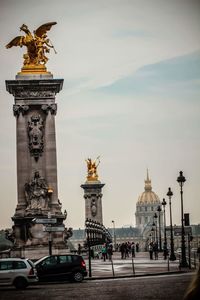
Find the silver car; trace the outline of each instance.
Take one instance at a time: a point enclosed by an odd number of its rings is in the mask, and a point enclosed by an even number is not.
[[[37,272],[34,265],[32,261],[28,259],[16,258],[3,258],[1,259],[0,260],[0,286],[5,285],[13,285],[18,289],[24,289],[30,284],[32,284],[38,281]]]

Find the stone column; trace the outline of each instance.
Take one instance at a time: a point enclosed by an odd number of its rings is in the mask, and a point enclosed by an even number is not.
[[[18,201],[16,209],[16,214],[23,214],[24,211],[26,207],[26,203],[24,195],[24,183],[26,180],[25,171],[27,167],[28,163],[28,159],[26,147],[27,143],[27,135],[25,134],[26,122],[26,115],[29,109],[29,105],[13,105],[13,111],[14,115],[16,118],[16,128],[17,136],[16,140],[17,144],[16,143],[17,157],[17,183]]]
[[[15,244],[20,246],[27,242],[29,245],[42,244],[47,240],[47,233],[43,233],[42,226],[39,234],[38,229],[32,222],[32,218],[42,217],[47,218],[49,213],[57,219],[57,225],[62,225],[65,218],[61,211],[61,206],[58,199],[57,176],[56,146],[55,125],[55,116],[57,108],[55,101],[55,95],[62,89],[63,79],[54,79],[51,74],[25,74],[16,75],[16,80],[10,80],[6,81],[6,85],[7,91],[13,95],[15,103],[13,107],[14,114],[16,118],[17,161],[17,186],[18,190],[17,203],[15,213],[12,219],[14,222],[14,232],[16,240]],[[59,237],[62,241],[63,232]]]
[[[87,218],[98,222],[102,224],[103,224],[102,205],[102,189],[105,184],[103,184],[99,181],[86,181],[84,185],[83,183],[81,186],[84,190],[85,208],[85,219],[87,219]]]
[[[51,105],[42,105],[42,109],[46,114],[45,131],[45,135],[44,140],[46,141],[45,144],[45,167],[46,179],[50,188],[52,188],[53,194],[52,192],[51,199],[51,205],[52,211],[53,213],[57,209],[58,203],[57,179],[57,167],[56,148],[56,144],[55,123],[55,117],[57,109],[56,103]]]

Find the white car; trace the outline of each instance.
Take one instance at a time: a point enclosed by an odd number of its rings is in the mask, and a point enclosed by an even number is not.
[[[37,272],[34,265],[32,261],[28,259],[16,258],[3,258],[1,259],[0,260],[0,286],[5,285],[13,285],[18,289],[24,289],[30,284],[32,284],[38,281]]]

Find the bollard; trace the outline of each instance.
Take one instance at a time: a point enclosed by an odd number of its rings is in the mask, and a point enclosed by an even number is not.
[[[91,278],[92,277],[91,262],[91,252],[90,243],[88,239],[88,250],[89,254],[88,252],[89,257],[88,255],[89,270],[89,277]]]
[[[196,271],[196,253],[194,251],[194,268]]]
[[[133,256],[132,258],[132,264],[133,274],[135,277],[135,270]]]
[[[170,271],[169,256],[169,254],[167,257],[168,272]]]
[[[111,263],[112,269],[113,277],[115,277],[114,267],[112,257],[111,255]]]

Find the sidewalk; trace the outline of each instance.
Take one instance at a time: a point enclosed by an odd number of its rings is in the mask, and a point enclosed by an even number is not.
[[[173,261],[163,260],[163,253],[159,253],[158,260],[150,260],[148,252],[142,252],[136,253],[136,257],[132,259],[131,257],[125,259],[121,259],[121,256],[119,252],[113,254],[113,267],[111,261],[107,260],[105,262],[101,259],[92,259],[91,262],[92,278],[106,278],[119,277],[140,276],[153,275],[173,273],[179,273],[184,271],[190,271],[189,269],[179,270],[179,260]],[[85,260],[88,272],[89,270],[89,266],[87,257]],[[89,271],[88,274],[89,277]]]

